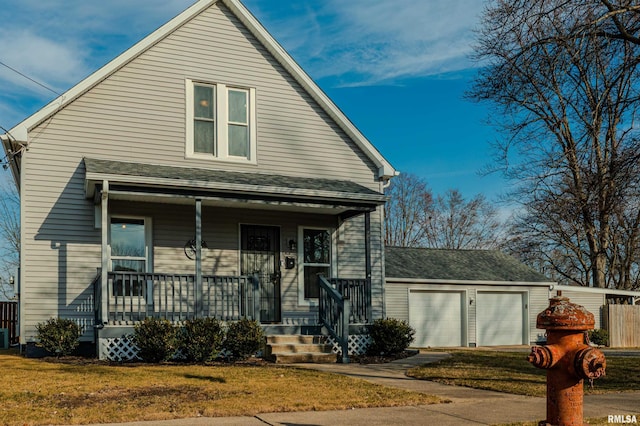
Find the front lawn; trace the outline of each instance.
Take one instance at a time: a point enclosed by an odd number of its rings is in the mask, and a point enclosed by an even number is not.
[[[339,375],[272,365],[150,365],[136,364],[110,365],[102,363],[65,363],[23,358],[9,351],[0,351],[0,367],[2,382],[0,389],[0,425],[78,424],[154,420],[208,416],[251,416],[265,412],[273,412],[344,409],[363,407],[401,406],[437,403],[440,399],[432,396],[390,388]]]
[[[450,358],[434,363],[425,365],[411,369],[407,374],[412,377],[446,384],[463,386],[509,393],[542,397],[546,396],[546,370],[537,369],[526,360],[528,353],[473,350],[452,350]],[[603,393],[640,390],[640,357],[622,357],[608,356],[607,361],[606,376],[594,381],[592,387],[589,382],[585,380],[585,394],[596,394]]]

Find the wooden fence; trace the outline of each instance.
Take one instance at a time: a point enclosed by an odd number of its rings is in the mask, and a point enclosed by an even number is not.
[[[14,344],[18,343],[18,302],[0,302],[0,328],[4,328],[9,330],[9,340],[10,344]]]
[[[605,305],[603,308],[603,319],[605,323],[605,327],[608,331],[609,335],[609,347],[640,347],[640,305]]]

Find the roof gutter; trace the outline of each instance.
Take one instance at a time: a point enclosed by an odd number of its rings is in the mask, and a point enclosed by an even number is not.
[[[507,286],[545,286],[552,290],[557,283],[553,282],[520,281],[501,281],[479,280],[466,280],[444,279],[427,279],[405,278],[400,278],[386,277],[386,282],[391,283],[392,282],[406,284],[442,284],[465,285],[484,285]]]

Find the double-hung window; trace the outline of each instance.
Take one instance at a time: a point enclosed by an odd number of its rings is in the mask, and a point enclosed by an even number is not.
[[[203,83],[187,80],[186,90],[187,94],[187,130],[186,153],[187,157],[198,158],[209,158],[230,161],[256,163],[255,89],[231,86],[219,83]]]
[[[316,299],[319,297],[319,288],[317,280],[318,274],[323,274],[325,277],[330,278],[331,270],[331,251],[332,241],[330,231],[326,229],[303,228],[302,231],[302,259],[301,266],[303,270],[303,291],[305,300]]]
[[[111,271],[118,273],[144,273],[150,271],[150,219],[140,218],[126,218],[112,217],[110,224],[110,250]],[[126,278],[124,274],[114,281],[113,296],[143,296],[142,285],[138,280]]]

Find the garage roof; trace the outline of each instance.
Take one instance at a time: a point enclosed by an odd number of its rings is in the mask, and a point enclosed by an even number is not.
[[[386,266],[386,278],[459,281],[534,282],[549,283],[549,278],[533,270],[513,257],[496,250],[459,250],[395,247],[386,247]]]

